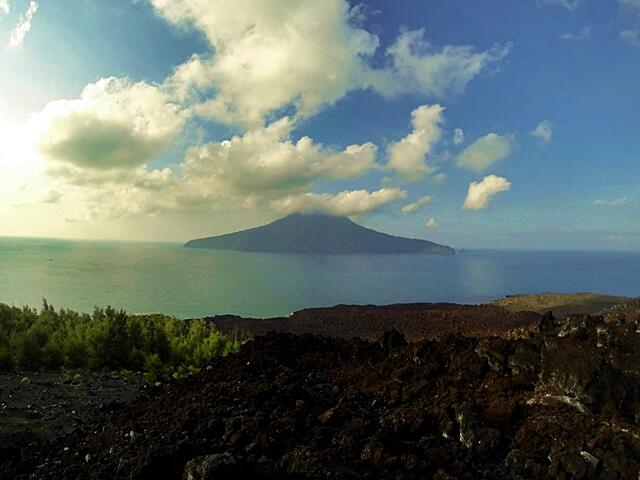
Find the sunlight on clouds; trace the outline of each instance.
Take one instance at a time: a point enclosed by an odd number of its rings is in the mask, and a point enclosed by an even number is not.
[[[41,112],[34,116],[31,122],[38,133],[38,150],[49,159],[87,169],[104,170],[133,167],[147,163],[166,148],[169,143],[183,128],[186,120],[179,107],[169,102],[168,97],[155,86],[141,82],[133,84],[124,79],[106,78],[85,87],[79,99],[53,101]]]
[[[243,2],[225,0],[213,3],[203,0],[152,0],[157,11],[171,21],[179,24],[192,23],[206,35],[216,53],[211,57],[195,56],[184,65],[179,66],[170,82],[182,96],[191,91],[216,91],[215,99],[197,106],[197,113],[223,121],[248,126],[260,125],[268,113],[291,104],[295,106],[297,114],[302,117],[310,116],[323,105],[333,103],[354,87],[365,66],[363,59],[370,57],[378,47],[378,38],[362,29],[353,28],[349,23],[348,3],[341,0],[305,0],[300,2],[248,0]]]
[[[274,209],[282,214],[323,212],[343,216],[352,216],[374,210],[386,205],[406,198],[406,192],[395,188],[383,188],[373,192],[364,190],[350,191],[345,191],[335,195],[310,193],[286,197],[273,202]]]
[[[5,178],[10,175],[13,179],[27,177],[31,175],[42,167],[42,163],[32,148],[34,141],[30,132],[24,125],[14,124],[3,118],[1,111],[0,114],[0,171],[4,171]]]
[[[510,45],[478,53],[468,46],[448,46],[438,49],[427,41],[423,30],[403,31],[386,53],[387,65],[377,69],[370,65],[372,57],[379,49],[379,38],[353,23],[348,3],[342,0],[304,0],[299,2],[247,0],[243,2],[223,0],[213,4],[205,0],[151,0],[158,13],[177,25],[193,25],[205,34],[216,53],[211,56],[195,55],[184,64],[177,67],[173,76],[167,80],[167,86],[182,100],[190,99],[192,111],[202,116],[247,127],[259,126],[271,112],[286,107],[294,107],[296,117],[309,117],[324,106],[333,104],[351,90],[371,88],[386,97],[409,93],[440,97],[461,93],[469,82],[483,70],[499,61],[510,52]],[[202,101],[203,95],[211,98]]]
[[[511,189],[511,183],[504,178],[493,175],[489,175],[479,182],[472,182],[469,186],[468,194],[464,202],[463,208],[469,210],[479,210],[486,209],[492,197],[501,192],[508,191]]]
[[[435,168],[427,163],[426,159],[442,135],[442,128],[444,107],[437,105],[424,105],[419,107],[412,112],[412,121],[413,131],[402,139],[391,144],[388,149],[389,159],[386,168],[397,172],[400,179],[405,180],[417,180],[434,172]]]
[[[7,207],[43,203],[55,203],[53,196],[47,194],[56,188],[55,183],[44,177],[45,164],[33,148],[34,141],[32,132],[23,124],[16,124],[6,121],[0,112],[0,203]]]
[[[430,203],[433,197],[427,195],[420,198],[415,202],[406,205],[402,207],[402,213],[406,215],[412,214],[417,212],[420,208]]]
[[[497,65],[510,52],[510,44],[479,51],[470,46],[434,46],[421,30],[402,30],[384,51],[377,36],[363,29],[365,9],[352,9],[345,0],[275,0],[267,2],[260,0],[149,0],[159,15],[179,27],[194,27],[205,35],[212,51],[193,55],[157,84],[111,77],[86,85],[78,97],[52,101],[20,126],[0,122],[0,136],[10,139],[0,144],[0,184],[6,197],[10,184],[14,207],[62,213],[68,223],[168,215],[209,215],[213,212],[278,213],[324,211],[341,215],[356,215],[406,200],[407,192],[397,188],[351,188],[332,183],[360,178],[372,172],[393,171],[396,181],[413,181],[425,178],[434,183],[442,182],[446,174],[437,172],[432,160],[434,150],[443,135],[444,107],[438,104],[419,106],[412,111],[410,133],[388,146],[386,163],[377,161],[378,147],[370,141],[341,147],[324,145],[307,136],[294,135],[301,123],[355,90],[370,90],[387,98],[409,94],[424,98],[461,94],[472,79]],[[224,140],[212,141],[193,140],[183,158],[170,166],[154,170],[149,164],[178,140],[200,117],[234,125],[239,133]],[[485,167],[510,153],[510,139],[492,134],[467,148],[481,149]],[[32,2],[11,37],[10,46],[18,49],[28,32],[39,3]],[[427,195],[401,209],[411,214],[429,202]],[[455,130],[455,145],[465,140],[462,130]],[[8,10],[8,3],[0,0],[0,11]]]
[[[207,183],[207,188],[238,194],[260,193],[265,194],[312,188],[317,181],[346,179],[360,176],[375,166],[376,146],[370,143],[362,145],[352,145],[340,152],[329,149],[305,136],[294,142],[290,136],[295,123],[289,117],[285,117],[265,127],[254,129],[241,136],[235,136],[229,140],[209,143],[200,147],[195,147],[188,152],[184,165],[185,177]]]
[[[31,1],[25,14],[20,17],[17,24],[11,32],[9,36],[8,47],[10,49],[16,49],[21,48],[27,35],[31,29],[33,18],[39,8],[39,4],[35,1]]]
[[[461,152],[457,159],[457,166],[466,168],[480,172],[509,156],[512,151],[514,143],[513,137],[508,135],[503,136],[492,133],[478,139]]]
[[[429,218],[425,225],[428,228],[437,228],[440,226],[435,218]]]
[[[124,163],[109,150],[109,157],[90,155],[88,160],[63,162],[54,158],[55,167],[48,169],[49,177],[61,179],[74,188],[78,206],[68,213],[66,221],[79,222],[103,218],[119,218],[137,215],[156,215],[169,212],[198,212],[202,213],[222,211],[267,210],[281,198],[304,194],[318,183],[358,177],[375,167],[376,147],[370,143],[348,146],[342,152],[326,147],[305,136],[295,141],[290,136],[295,123],[287,116],[267,126],[254,129],[225,141],[209,143],[190,148],[182,164],[160,170],[151,170],[145,165],[138,165],[139,161]],[[392,200],[383,194],[378,194],[371,199],[362,197],[358,207],[348,207],[361,212]],[[298,198],[289,202],[289,208],[295,204],[307,209],[309,202],[333,197],[311,197],[300,203]],[[108,158],[113,169],[94,168],[94,160]],[[349,205],[353,205],[355,197],[349,196]],[[345,205],[345,198],[337,205]]]

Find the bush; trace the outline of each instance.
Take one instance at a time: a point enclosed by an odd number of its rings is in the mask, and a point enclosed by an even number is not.
[[[238,344],[220,333],[213,324],[202,320],[183,321],[162,315],[129,315],[124,311],[118,311],[110,307],[103,309],[96,308],[91,315],[65,310],[57,311],[44,300],[41,311],[28,308],[21,309],[0,304],[0,370],[9,371],[15,369],[33,370],[66,368],[71,369],[85,368],[97,370],[126,370],[146,372],[149,381],[153,382],[172,376],[179,378],[194,372],[217,356],[225,355],[237,351]]]

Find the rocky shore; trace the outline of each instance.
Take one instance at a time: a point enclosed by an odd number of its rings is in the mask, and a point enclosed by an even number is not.
[[[218,359],[200,374],[162,389],[146,389],[138,400],[96,418],[92,429],[72,432],[49,443],[22,448],[8,478],[71,478],[110,479],[117,478],[220,479],[253,478],[276,479],[383,479],[473,479],[484,478],[637,479],[640,467],[640,325],[636,309],[599,316],[573,315],[562,321],[549,315],[538,315],[534,327],[510,336],[508,327],[501,335],[465,336],[457,333],[411,342],[397,330],[388,331],[375,340],[330,338],[325,336],[270,333],[245,343],[238,354]]]
[[[495,335],[520,335],[535,329],[540,315],[529,311],[509,311],[499,306],[491,305],[465,305],[434,303],[379,305],[342,305],[326,308],[313,308],[294,312],[290,316],[268,319],[254,319],[228,315],[207,318],[223,333],[229,336],[244,339],[266,334],[271,331],[299,334],[311,334],[350,339],[355,337],[363,339],[376,340],[387,331],[394,329],[403,334],[408,341],[439,338],[449,334],[459,334],[476,337],[483,337]]]

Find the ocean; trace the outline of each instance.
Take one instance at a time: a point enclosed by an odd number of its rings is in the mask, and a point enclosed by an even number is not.
[[[452,256],[386,255],[290,255],[187,249],[178,244],[92,241],[80,241],[0,237],[0,303],[39,307],[45,297],[53,306],[89,312],[96,306],[112,306],[136,313],[162,313],[188,318],[230,313],[244,316],[263,317],[286,315],[299,309],[343,304],[382,304],[412,302],[438,302],[479,303],[511,294],[552,292],[567,293],[584,291],[633,296],[640,295],[640,252],[502,251],[477,250]]]

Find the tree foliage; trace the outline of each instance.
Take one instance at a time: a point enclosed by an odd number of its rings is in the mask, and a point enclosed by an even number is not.
[[[18,308],[0,304],[0,370],[75,369],[145,371],[150,379],[159,379],[165,376],[179,376],[198,368],[210,361],[215,357],[228,354],[237,350],[238,344],[220,333],[212,323],[201,320],[181,320],[161,315],[129,315],[124,311],[111,308],[96,308],[91,315],[64,309],[57,311],[44,300],[42,309]]]

